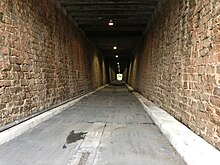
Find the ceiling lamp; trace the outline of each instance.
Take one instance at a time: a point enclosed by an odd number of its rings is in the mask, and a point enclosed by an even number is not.
[[[118,58],[120,56],[116,55],[115,54],[115,58]]]
[[[112,20],[113,19],[110,19],[108,24],[109,26],[113,26],[114,24]]]
[[[113,49],[116,50],[117,48],[117,46],[114,46]]]

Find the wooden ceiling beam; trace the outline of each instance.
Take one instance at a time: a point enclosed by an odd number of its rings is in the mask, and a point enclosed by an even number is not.
[[[80,0],[60,0],[60,2],[63,6],[74,5],[104,5],[111,4],[109,5],[114,4],[112,5],[117,4],[117,5],[122,4],[137,4],[141,5],[145,4],[149,5],[154,4],[156,5],[158,2],[158,0],[137,0],[139,1],[135,0],[119,0],[115,1],[111,0],[113,1],[105,0],[82,0],[84,1]]]
[[[116,21],[118,20],[114,21],[114,24],[115,28],[123,26],[141,26],[146,27],[147,23],[147,21],[132,21],[134,22],[126,21]],[[96,26],[108,26],[107,23],[108,25],[108,21],[100,21],[102,22],[98,21],[100,22],[96,21],[91,21],[83,22],[77,21],[77,24],[81,27],[86,27],[95,25]]]
[[[100,17],[113,16],[111,17],[118,16],[128,16],[133,17],[131,16],[135,16],[139,17],[137,16],[146,17],[150,17],[152,12],[138,12],[132,11],[134,12],[130,11],[132,12],[119,12],[121,11],[113,12],[109,11],[107,12],[69,12],[72,16],[77,17]]]
[[[80,6],[70,5],[65,7],[68,11],[83,12],[106,11],[143,11],[141,12],[146,11],[151,11],[152,13],[153,9],[154,11],[155,5],[113,5],[97,6],[92,5],[94,6],[87,5],[89,6]]]
[[[95,21],[96,23],[103,22],[108,22],[109,20],[109,18],[104,18],[88,17],[90,18],[84,17],[74,17],[76,22],[83,24],[87,22],[89,23],[90,22],[94,23]],[[124,23],[122,22],[128,23],[135,22],[140,23],[144,23],[148,22],[150,17],[142,18],[138,19],[135,17],[131,17],[133,18],[118,18],[115,20],[112,21],[116,22],[120,22]]]
[[[85,33],[90,32],[88,31],[104,32],[110,32],[119,31],[117,32],[124,31],[130,32],[135,31],[140,31],[142,32],[145,28],[145,26],[131,26],[127,27],[129,26],[116,27],[112,28],[114,27],[109,28],[109,27],[91,26],[86,26],[88,27],[81,26],[83,27],[79,26],[81,29],[85,31]]]
[[[103,39],[103,36],[108,37],[114,38],[115,37],[127,37],[129,33],[130,38],[131,37],[135,37],[139,36],[138,37],[142,36],[142,34],[143,32],[139,30],[137,31],[133,30],[135,31],[87,31],[86,34],[89,38],[90,37],[93,41],[93,39],[102,37]]]

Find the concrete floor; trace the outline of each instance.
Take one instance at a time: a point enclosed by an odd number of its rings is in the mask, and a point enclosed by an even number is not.
[[[111,165],[180,165],[185,163],[161,132],[155,125],[134,96],[129,92],[125,86],[117,86],[111,85],[88,97],[86,97],[70,108],[40,124],[33,129],[10,141],[0,146],[0,165],[67,165],[82,165],[89,164],[102,165],[106,164]]]

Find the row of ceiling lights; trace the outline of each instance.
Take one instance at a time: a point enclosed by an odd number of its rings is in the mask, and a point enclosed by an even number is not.
[[[117,62],[118,72],[120,75],[120,64],[121,63]],[[115,46],[112,48],[116,50],[118,48]],[[120,56],[116,55],[115,54],[115,58],[118,58]]]
[[[114,46],[113,49],[116,50],[117,48],[117,46]],[[115,55],[116,58],[118,58],[118,55]]]
[[[108,23],[109,26],[113,26],[114,24],[113,20],[111,18]],[[118,73],[120,73],[120,64],[121,63],[117,62],[118,69]],[[114,46],[113,49],[116,50],[117,48],[117,46]],[[118,58],[120,56],[116,55],[115,54],[115,58]]]
[[[109,26],[113,26],[114,24],[112,19],[110,19],[108,24]],[[113,49],[116,50],[117,48],[117,46],[114,46]],[[118,58],[118,55],[116,55],[116,58]]]

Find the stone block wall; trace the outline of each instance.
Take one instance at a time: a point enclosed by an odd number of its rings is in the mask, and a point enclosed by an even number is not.
[[[55,0],[1,0],[0,3],[0,127],[17,120],[22,119],[32,114],[46,109],[59,104],[75,97],[79,95],[84,94],[106,83],[104,76],[99,76],[105,74],[105,67],[102,62],[103,58],[97,54],[96,50],[74,23],[57,4]]]
[[[183,0],[179,1],[167,0],[165,4],[155,12],[155,16],[153,17],[150,25],[147,30],[146,34],[138,50],[134,56],[130,68],[129,81],[132,86],[150,100],[165,110],[187,126],[196,133],[217,148],[220,149],[220,1],[216,0]]]

